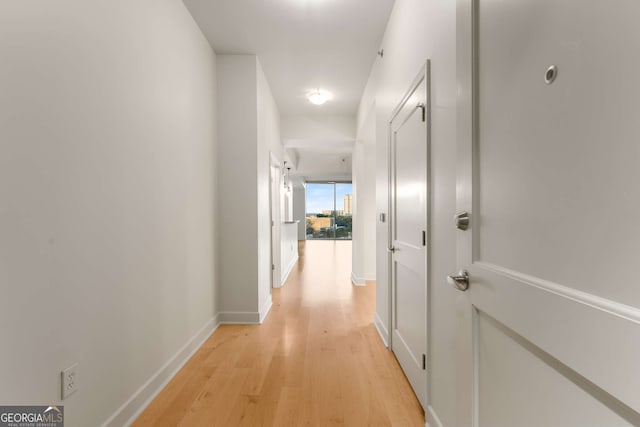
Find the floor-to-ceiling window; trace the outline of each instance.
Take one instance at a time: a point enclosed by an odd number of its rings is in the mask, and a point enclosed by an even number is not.
[[[308,182],[306,188],[306,239],[343,239],[350,240],[352,233],[352,182]]]

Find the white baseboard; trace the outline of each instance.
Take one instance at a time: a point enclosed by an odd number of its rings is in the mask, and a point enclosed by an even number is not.
[[[351,275],[351,279],[352,283],[356,286],[366,286],[366,282],[369,281],[375,281],[376,279],[375,274],[373,275],[369,275],[365,274],[364,276],[359,276],[354,272],[352,271]]]
[[[259,314],[259,322],[261,325],[264,321],[272,306],[272,299],[270,294],[260,309]]]
[[[292,260],[285,270],[284,274],[281,275],[281,278],[280,287],[283,287],[290,274],[293,269],[299,258],[298,254],[296,254],[296,255]]]
[[[384,344],[388,349],[389,346],[388,336],[388,331],[378,314],[379,313],[375,313],[374,322],[374,324]]]
[[[219,326],[219,316],[217,315],[209,321],[162,367],[140,388],[107,420],[102,425],[102,427],[113,427],[130,426],[136,419],[186,363]]]
[[[219,314],[220,318],[220,324],[261,324],[268,314],[272,306],[272,298],[269,296],[261,306],[258,312],[222,312]]]
[[[444,427],[442,423],[437,415],[434,410],[432,406],[428,405],[428,407],[425,415],[426,421],[426,426],[432,425],[430,426],[434,427]]]
[[[220,318],[220,324],[260,324],[264,321],[272,306],[272,298],[269,296],[261,306],[258,312],[222,312],[219,314]]]
[[[358,277],[355,272],[352,271],[351,276],[351,280],[354,286],[366,286],[366,279],[361,277]]]
[[[219,314],[220,318],[220,324],[260,324],[260,312],[222,312]]]

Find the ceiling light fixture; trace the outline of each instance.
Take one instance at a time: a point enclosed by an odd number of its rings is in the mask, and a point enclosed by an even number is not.
[[[321,105],[327,102],[330,98],[330,94],[326,91],[319,89],[317,89],[309,94],[308,96],[308,100],[312,103],[316,105]]]

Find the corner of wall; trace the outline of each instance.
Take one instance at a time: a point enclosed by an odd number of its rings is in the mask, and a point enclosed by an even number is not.
[[[433,408],[430,404],[425,412],[425,426],[430,427],[428,426],[435,427],[444,427],[444,425],[439,418],[435,412],[434,408]]]
[[[374,322],[375,327],[383,342],[386,347],[389,347],[389,335],[388,330],[384,324],[378,313],[375,313]]]
[[[224,325],[227,324],[234,324],[251,325],[260,323],[260,312],[221,312],[219,314],[220,324]]]
[[[189,360],[195,353],[209,338],[217,329],[220,325],[219,316],[216,316],[208,322],[163,366],[143,385],[106,421],[102,425],[102,427],[118,427],[131,425],[135,420]]]
[[[296,252],[294,256],[291,260],[289,264],[283,272],[281,279],[281,283],[280,287],[283,287],[290,274],[299,258],[297,251]]]
[[[362,287],[366,286],[366,279],[362,277],[359,277],[356,273],[352,271],[351,276],[351,280],[354,286],[362,286]]]
[[[265,301],[260,308],[259,315],[259,323],[262,324],[266,318],[272,306],[272,297],[273,296],[269,295],[268,296],[265,300]]]

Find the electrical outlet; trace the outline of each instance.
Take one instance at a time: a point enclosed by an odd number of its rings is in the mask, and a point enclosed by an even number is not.
[[[75,392],[78,388],[78,371],[79,367],[78,363],[74,363],[73,365],[63,370],[61,374],[62,399],[66,399],[70,395]]]

